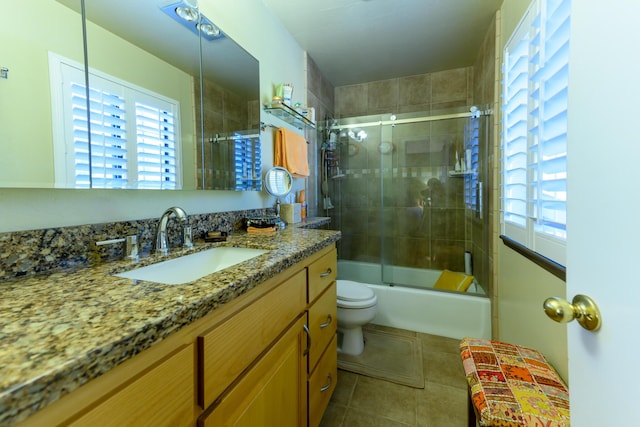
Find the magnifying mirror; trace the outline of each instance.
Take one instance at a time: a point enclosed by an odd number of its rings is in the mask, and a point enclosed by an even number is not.
[[[265,174],[264,184],[268,193],[279,198],[288,195],[291,191],[293,183],[293,179],[292,176],[288,170],[280,166],[276,166],[268,170]]]

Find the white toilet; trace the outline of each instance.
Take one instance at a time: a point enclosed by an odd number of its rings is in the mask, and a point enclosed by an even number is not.
[[[364,340],[362,327],[368,323],[374,318],[376,311],[377,298],[374,292],[367,286],[361,283],[345,280],[337,280],[337,310],[338,352],[350,355],[358,355],[362,353],[364,349]]]

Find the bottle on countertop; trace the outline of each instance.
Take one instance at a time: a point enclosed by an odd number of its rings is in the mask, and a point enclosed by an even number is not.
[[[305,220],[307,213],[307,205],[305,193],[305,190],[300,190],[298,194],[298,201],[301,205],[301,218]]]

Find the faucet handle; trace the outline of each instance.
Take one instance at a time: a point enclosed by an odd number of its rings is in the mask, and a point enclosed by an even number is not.
[[[139,257],[138,256],[139,251],[138,244],[138,237],[137,234],[127,235],[125,239],[125,258],[137,261]]]
[[[138,260],[138,240],[137,231],[134,229],[128,231],[129,234],[123,238],[119,238],[97,241],[93,242],[92,247],[93,249],[97,249],[98,247],[107,245],[116,244],[120,244],[124,243],[124,249],[123,258],[127,259]]]
[[[188,249],[189,249],[193,248],[194,244],[193,245],[192,228],[190,225],[184,225],[183,228],[183,248]]]

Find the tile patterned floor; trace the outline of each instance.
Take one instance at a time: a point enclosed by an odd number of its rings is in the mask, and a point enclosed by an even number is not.
[[[459,340],[441,337],[410,331],[394,329],[394,331],[419,337],[422,345],[425,382],[425,389],[417,389],[340,370],[338,374],[338,384],[322,420],[320,427],[467,427],[467,388],[458,348]],[[373,325],[378,328],[392,329]]]

